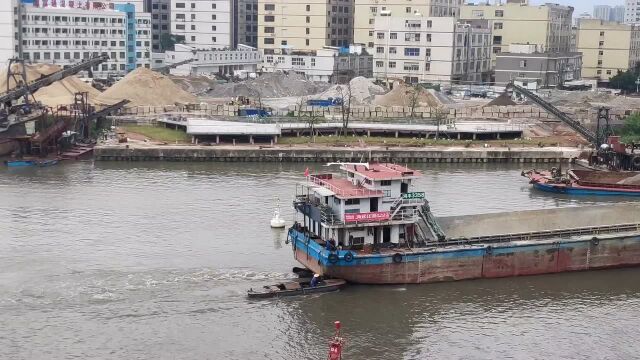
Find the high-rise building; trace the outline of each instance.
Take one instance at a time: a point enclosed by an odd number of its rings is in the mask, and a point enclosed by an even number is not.
[[[235,30],[234,17],[234,8],[237,4],[230,0],[171,0],[171,31],[173,35],[183,38],[185,44],[200,49],[216,49],[229,48],[233,47],[236,42],[234,36]]]
[[[607,21],[609,21],[611,18],[612,7],[608,5],[596,5],[595,7],[594,5],[593,18],[596,19]]]
[[[374,77],[381,80],[390,79],[402,79],[408,83],[428,82],[449,83],[481,83],[488,80],[491,66],[491,32],[486,21],[475,21],[471,23],[461,23],[452,17],[430,17],[410,16],[404,17],[378,16],[375,21],[374,34]]]
[[[19,52],[18,44],[19,44],[18,38],[20,33],[14,23],[14,15],[18,10],[18,4],[17,0],[8,0],[4,1],[0,1],[0,66],[2,65]],[[0,89],[0,91],[4,91],[7,89]],[[15,21],[19,21],[17,18]]]
[[[640,61],[640,25],[624,24],[593,19],[584,19],[579,21],[577,39],[577,50],[583,54],[583,70],[582,74],[584,78],[596,79],[603,82],[608,82],[611,77],[617,74],[619,70],[624,71],[638,65]]]
[[[625,12],[625,6],[623,5],[613,6],[611,13],[610,20],[611,21],[622,23],[624,22]]]
[[[633,24],[640,23],[640,8],[639,1],[635,0],[625,0],[625,8],[624,23]]]
[[[488,20],[493,33],[492,42],[493,46],[492,53],[507,52],[510,44],[518,44],[527,43],[537,45],[541,51],[551,53],[565,53],[571,51],[571,44],[573,7],[548,3],[544,5],[529,6],[526,2],[520,3],[509,3],[498,5],[467,5],[461,6],[460,20],[476,20],[481,19]],[[493,59],[495,65],[495,55]]]
[[[419,1],[411,0],[399,0],[395,1],[379,0],[355,0],[354,7],[354,43],[365,45],[368,51],[372,51],[375,42],[374,33],[374,27],[375,21],[378,16],[405,17],[407,16],[442,17],[458,17],[461,5],[464,4],[464,0],[453,0],[449,1],[431,0],[423,0]]]
[[[104,53],[110,57],[108,61],[95,67],[92,74],[96,77],[106,77],[112,75],[122,75],[138,67],[150,68],[151,52],[151,21],[150,14],[136,12],[133,4],[106,4],[101,1],[88,1],[89,6],[79,7],[75,2],[57,2],[54,7],[52,2],[36,1],[32,3],[19,4],[14,1],[10,13],[0,12],[0,28],[6,28],[14,41],[12,51],[3,43],[0,62],[4,62],[15,56],[34,63],[47,63],[67,66]],[[7,7],[0,7],[3,11]]]
[[[236,0],[237,4],[237,33],[235,37],[237,39],[237,43],[247,45],[254,47],[258,47],[258,0]]]
[[[278,49],[291,50],[319,50],[325,46],[348,47],[353,38],[353,8],[350,0],[336,0],[332,1],[320,0],[309,0],[301,2],[293,2],[289,0],[258,0],[258,47],[265,50],[265,54]]]
[[[171,34],[171,15],[170,0],[106,0],[109,2],[118,5],[130,4],[134,6],[136,14],[145,13],[151,14],[152,48],[152,52],[162,52],[166,50],[162,45],[162,38]]]

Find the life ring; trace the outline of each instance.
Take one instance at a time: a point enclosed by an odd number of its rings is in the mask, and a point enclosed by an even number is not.
[[[594,245],[598,245],[599,243],[599,239],[597,237],[593,237],[591,240],[592,244]]]
[[[395,253],[392,258],[393,262],[396,263],[401,263],[403,259],[403,258],[402,254],[399,253]]]
[[[492,246],[487,246],[485,249],[486,254],[491,255],[493,251],[493,250]]]
[[[337,263],[339,259],[338,255],[334,253],[331,253],[328,257],[328,261],[333,264]]]
[[[352,261],[354,257],[352,253],[350,252],[346,252],[348,253],[345,253],[344,257],[343,257],[346,262],[350,262]]]

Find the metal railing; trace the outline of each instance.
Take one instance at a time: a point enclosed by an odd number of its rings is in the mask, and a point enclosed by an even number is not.
[[[348,190],[345,190],[338,187],[317,176],[311,175],[308,178],[310,182],[319,185],[328,189],[338,195],[345,196],[370,196],[383,195],[383,192],[378,190],[372,190],[362,187],[355,187]]]

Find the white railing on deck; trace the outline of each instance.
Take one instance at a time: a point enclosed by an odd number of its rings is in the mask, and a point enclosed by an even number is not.
[[[316,176],[311,175],[307,178],[313,183],[325,187],[333,192],[338,195],[345,196],[364,196],[383,195],[383,192],[378,190],[371,190],[363,187],[346,190],[341,189],[323,179]]]

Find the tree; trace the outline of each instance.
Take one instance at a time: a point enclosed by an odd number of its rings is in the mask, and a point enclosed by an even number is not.
[[[640,142],[640,114],[636,113],[626,118],[624,125],[621,130],[622,140],[624,143],[628,143],[635,142],[635,143]]]
[[[435,108],[434,109],[433,119],[434,118],[436,122],[436,130],[435,139],[438,140],[440,136],[440,126],[442,122],[446,117],[446,110],[443,106],[439,106]]]
[[[312,113],[306,115],[305,118],[306,116],[305,122],[307,123],[311,133],[312,142],[315,143],[316,139],[316,131],[315,126],[319,121],[319,119],[315,111],[310,112]]]
[[[412,88],[405,93],[409,96],[410,115],[411,119],[415,117],[415,109],[418,107],[421,93],[422,93],[423,88],[420,84],[416,84],[410,87]]]
[[[352,98],[353,100],[352,91],[352,87],[350,82],[347,82],[345,88],[341,86],[336,87],[340,95],[341,101],[340,105],[341,107],[342,127],[341,132],[343,136],[347,136],[348,127],[350,118],[351,108]]]
[[[185,40],[185,37],[181,35],[176,35],[165,33],[160,36],[160,44],[161,50],[168,50],[173,51],[175,48],[175,44],[184,44]]]
[[[610,79],[609,83],[609,87],[622,90],[627,93],[636,92],[637,88],[636,82],[640,75],[640,67],[636,65],[636,67],[623,72],[619,70],[617,74]]]

